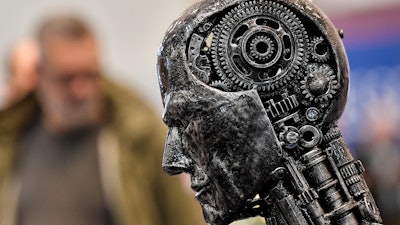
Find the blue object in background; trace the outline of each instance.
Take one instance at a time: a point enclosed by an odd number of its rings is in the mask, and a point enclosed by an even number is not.
[[[344,30],[345,36],[343,40],[349,60],[351,75],[350,89],[348,103],[340,123],[345,137],[352,150],[356,149],[357,145],[368,137],[365,136],[366,123],[380,110],[382,115],[382,119],[391,119],[393,123],[398,123],[395,127],[400,127],[400,112],[393,112],[397,108],[392,106],[400,106],[400,8],[391,8],[378,11],[363,12],[352,16],[333,19],[335,26]],[[392,105],[390,108],[385,108],[384,104],[376,105],[380,102]],[[400,130],[393,131],[400,136]]]
[[[371,45],[361,46],[356,48],[348,47],[347,50],[348,56],[350,63],[351,69],[354,70],[366,68],[383,67],[391,68],[400,65],[400,34],[399,37],[398,42],[380,43]]]

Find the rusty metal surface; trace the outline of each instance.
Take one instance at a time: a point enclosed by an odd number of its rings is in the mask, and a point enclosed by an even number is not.
[[[192,6],[170,27],[160,48],[158,58],[158,71],[160,87],[164,105],[164,121],[169,128],[163,163],[164,170],[172,175],[184,172],[191,175],[192,187],[201,206],[207,223],[211,225],[226,225],[233,221],[258,215],[265,217],[268,224],[294,225],[299,224],[335,224],[339,225],[362,224],[383,224],[378,210],[362,175],[364,169],[361,162],[354,160],[337,126],[337,121],[343,112],[347,97],[349,78],[349,68],[345,51],[341,39],[343,31],[337,30],[325,15],[308,0],[224,0],[210,0],[200,2]]]

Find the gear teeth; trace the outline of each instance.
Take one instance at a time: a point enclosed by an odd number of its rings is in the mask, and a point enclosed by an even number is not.
[[[231,89],[243,89],[254,88],[262,92],[274,90],[288,84],[296,75],[302,67],[308,60],[309,56],[306,48],[308,40],[308,36],[304,26],[294,12],[293,12],[285,6],[278,2],[259,0],[247,1],[238,5],[225,14],[217,26],[212,30],[214,37],[211,46],[211,58],[217,74],[225,83],[231,83],[237,85],[232,85]],[[284,52],[284,54],[292,54],[291,58],[292,62],[283,67],[281,72],[272,79],[262,80],[259,78],[250,78],[235,66],[236,63],[242,64],[243,57],[239,58],[238,62],[233,61],[230,56],[227,57],[226,53],[231,45],[233,32],[247,20],[248,21],[254,17],[268,15],[268,18],[274,18],[279,21],[280,25],[287,28],[286,32],[291,36],[291,39],[296,47],[296,51],[292,52],[289,50]],[[275,57],[265,54],[249,54],[252,60],[259,60],[260,63],[268,60],[264,57]],[[256,69],[244,63],[246,72]],[[248,29],[258,25],[249,22]],[[276,51],[273,47],[272,51]]]
[[[299,87],[302,89],[302,93],[306,99],[307,99],[311,102],[319,103],[323,103],[327,102],[334,97],[340,87],[339,85],[334,85],[338,83],[337,79],[338,79],[336,75],[330,75],[334,73],[334,71],[330,66],[326,64],[310,64],[306,70],[307,75],[300,83],[303,85]],[[309,86],[309,82],[317,81],[317,83],[324,83],[323,85],[316,89]]]
[[[324,54],[319,54],[317,49],[319,45],[324,44],[325,40],[321,37],[314,37],[310,43],[310,50],[312,59],[319,63],[326,62],[330,59],[330,54],[328,50],[328,49],[322,53]]]
[[[219,80],[215,80],[217,81],[214,81],[209,85],[220,90],[225,91],[229,91],[229,85],[223,81]]]

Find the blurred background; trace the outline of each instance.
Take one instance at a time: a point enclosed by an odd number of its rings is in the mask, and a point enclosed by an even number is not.
[[[2,29],[0,37],[0,86],[5,84],[6,78],[6,57],[10,46],[20,37],[32,34],[37,25],[46,15],[64,11],[75,12],[83,17],[93,25],[100,41],[104,68],[112,77],[136,89],[160,111],[162,107],[156,75],[156,58],[158,47],[164,33],[175,18],[194,1],[186,0],[170,0],[166,1],[148,0],[118,0],[114,1],[106,0],[34,0],[0,0],[0,29]],[[4,90],[4,88],[0,88],[0,93]]]
[[[395,225],[400,224],[400,97],[400,1],[387,0],[383,1],[375,1],[359,0],[346,2],[342,0],[338,1],[321,1],[316,1],[330,16],[335,25],[345,31],[344,41],[350,63],[351,73],[351,82],[348,103],[340,123],[341,129],[354,155],[362,160],[366,170],[365,177],[381,211],[384,224]],[[330,6],[328,2],[335,3]]]
[[[351,68],[351,83],[348,104],[340,125],[353,154],[362,159],[368,172],[367,179],[383,214],[385,224],[400,224],[400,128],[400,0],[313,0],[328,15],[336,26],[345,31],[344,43],[347,50]],[[194,0],[84,0],[0,0],[0,104],[2,106],[7,78],[7,62],[6,58],[11,46],[18,39],[24,36],[31,35],[41,18],[59,11],[74,11],[83,16],[93,25],[100,39],[104,68],[110,76],[136,90],[161,114],[162,108],[156,73],[156,61],[157,49],[165,31],[172,22],[182,11],[195,2]]]
[[[400,225],[400,219],[400,91],[400,0],[384,0],[380,1],[368,0],[355,0],[351,1],[343,0],[315,0],[314,2],[327,13],[337,28],[344,29],[344,42],[348,55],[351,71],[351,79],[348,103],[340,122],[340,126],[344,136],[355,158],[361,158],[366,169],[365,178],[374,196],[383,218],[384,224],[389,225]]]

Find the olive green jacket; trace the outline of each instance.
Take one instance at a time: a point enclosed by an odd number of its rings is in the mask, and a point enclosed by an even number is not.
[[[183,188],[177,177],[169,177],[161,171],[161,162],[166,130],[159,117],[155,116],[151,109],[137,97],[130,92],[106,80],[103,83],[106,96],[108,119],[98,138],[99,160],[102,185],[106,200],[120,225],[188,225],[205,224],[198,203]],[[15,170],[15,164],[19,154],[24,154],[17,151],[20,136],[26,126],[40,116],[40,108],[33,94],[31,94],[12,107],[0,112],[0,225],[13,225],[15,221],[15,213],[17,208],[19,185],[18,175]]]

